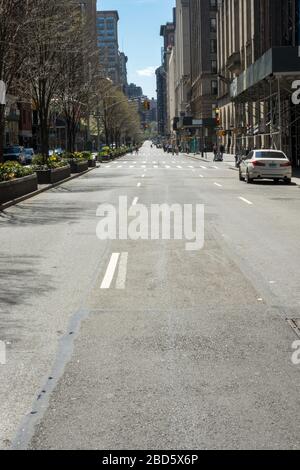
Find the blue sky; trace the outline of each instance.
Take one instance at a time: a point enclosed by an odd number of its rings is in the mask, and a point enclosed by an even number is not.
[[[120,18],[119,27],[119,42],[120,50],[124,51],[128,57],[128,81],[143,87],[144,94],[156,98],[156,82],[154,70],[161,64],[161,55],[162,39],[159,34],[160,32],[160,25],[172,20],[172,9],[175,4],[175,0],[98,0],[98,10],[118,10]]]

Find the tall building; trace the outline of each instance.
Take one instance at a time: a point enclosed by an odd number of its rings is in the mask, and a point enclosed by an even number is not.
[[[119,55],[119,72],[120,84],[123,91],[127,96],[128,90],[127,71],[127,67],[128,57],[122,52],[120,52]]]
[[[162,135],[168,135],[170,128],[169,124],[168,109],[168,90],[167,92],[168,83],[167,81],[170,52],[175,44],[176,13],[175,7],[173,10],[173,22],[168,22],[160,27],[160,34],[163,38],[162,61],[162,66],[156,70],[157,83],[158,121],[158,133]]]
[[[157,114],[158,134],[161,136],[166,136],[167,108],[167,89],[166,74],[164,66],[160,66],[160,67],[156,69],[157,94]]]
[[[193,119],[193,133],[194,135],[193,150],[200,150],[201,147],[211,148],[215,142],[215,110],[217,107],[218,87],[217,72],[217,26],[216,22],[217,6],[217,0],[194,0],[190,2],[190,27],[191,33],[190,37],[191,85],[190,100],[191,112]]]
[[[299,77],[300,64],[299,51],[299,21],[300,13],[298,0],[265,0],[255,1],[221,0],[218,5],[218,34],[219,40],[218,61],[220,81],[219,90],[219,102],[221,118],[220,138],[231,153],[243,148],[270,147],[285,150],[295,165],[300,166],[300,115],[299,106],[293,105],[291,98],[293,81]]]
[[[130,83],[127,88],[127,94],[129,99],[133,99],[140,98],[143,96],[143,92],[142,88],[133,83]]]
[[[191,86],[190,76],[191,65],[190,56],[190,0],[176,0],[176,24],[175,41],[176,59],[175,82],[176,106],[177,116],[182,117],[190,114],[189,97],[190,99],[190,84]]]
[[[101,71],[104,76],[110,78],[116,86],[120,84],[120,62],[119,55],[118,32],[118,26],[119,16],[117,11],[97,11],[97,41],[99,50]]]
[[[175,47],[169,48],[167,56],[167,64],[168,62],[167,69],[167,133],[171,138],[173,135],[173,126],[174,120],[177,115],[177,111],[175,91],[175,78],[177,65],[176,60],[176,54]]]
[[[170,104],[170,109],[171,113],[169,117],[170,121],[170,133],[177,134],[177,140],[183,148],[187,146],[186,142],[189,142],[190,131],[187,126],[191,124],[190,93],[191,84],[190,75],[191,68],[190,53],[190,46],[191,42],[190,31],[190,0],[176,0],[176,21],[175,40],[174,59],[171,54],[169,65],[169,69],[168,73],[169,77],[168,94],[174,93],[174,96],[169,96]],[[172,101],[174,101],[174,108],[172,113]],[[172,66],[176,66],[172,74]]]

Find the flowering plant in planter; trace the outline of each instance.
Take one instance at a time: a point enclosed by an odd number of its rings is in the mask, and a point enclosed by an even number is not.
[[[65,153],[63,157],[67,160],[72,161],[78,162],[87,160],[88,159],[84,156],[83,152],[75,152],[71,153]]]
[[[9,161],[3,164],[0,164],[0,182],[6,181],[10,181],[15,179],[27,176],[34,174],[34,170],[31,168],[22,166],[22,165],[17,162],[11,162]]]
[[[33,170],[44,170],[60,168],[66,166],[68,163],[65,159],[58,156],[58,155],[55,154],[48,158],[48,159],[46,163],[44,163],[44,159],[42,155],[37,155],[33,158],[32,162],[32,166]]]

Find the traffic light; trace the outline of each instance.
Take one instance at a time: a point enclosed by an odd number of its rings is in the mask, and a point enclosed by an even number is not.
[[[151,101],[145,100],[143,104],[143,106],[146,111],[150,111],[151,107],[150,102]]]
[[[221,123],[221,120],[220,109],[218,108],[215,109],[216,122],[216,126],[219,127]]]

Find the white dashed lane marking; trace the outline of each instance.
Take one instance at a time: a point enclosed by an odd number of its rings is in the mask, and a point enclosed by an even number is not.
[[[119,260],[120,254],[121,253],[112,253],[111,258],[107,268],[106,273],[103,280],[101,285],[101,289],[109,289],[113,280],[117,265]]]
[[[118,274],[116,284],[116,289],[125,289],[126,285],[127,270],[128,260],[128,254],[127,252],[123,252],[121,255],[120,260]]]
[[[254,204],[250,201],[242,197],[239,197],[239,199],[249,205],[253,205]]]

